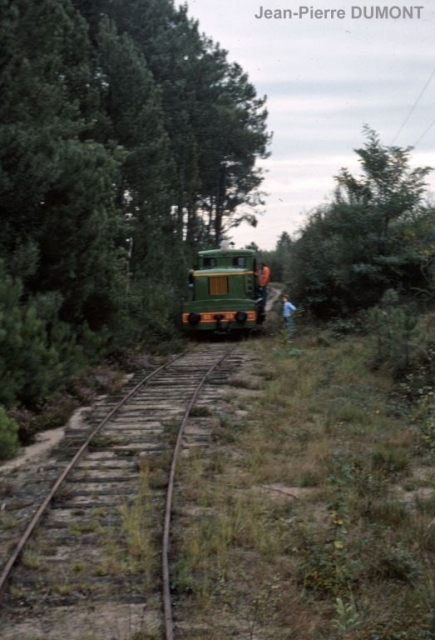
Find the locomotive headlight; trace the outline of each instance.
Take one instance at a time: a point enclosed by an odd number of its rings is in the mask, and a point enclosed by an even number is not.
[[[243,311],[237,311],[234,316],[235,320],[239,323],[243,323],[246,322],[247,318],[247,313]]]
[[[188,316],[188,320],[189,324],[193,325],[193,326],[197,325],[200,321],[201,318],[200,314],[199,314],[195,312],[190,312]]]

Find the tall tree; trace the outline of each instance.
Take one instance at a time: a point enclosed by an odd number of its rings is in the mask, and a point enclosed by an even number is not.
[[[98,36],[99,76],[105,108],[110,120],[107,143],[112,139],[125,150],[125,158],[122,168],[122,178],[119,188],[118,202],[125,216],[129,218],[134,240],[133,266],[141,270],[145,263],[156,279],[162,279],[169,260],[165,259],[176,243],[176,225],[171,213],[174,168],[169,147],[169,140],[163,125],[163,115],[159,91],[148,68],[146,61],[131,38],[126,34],[118,36],[115,25],[106,19],[101,22]]]
[[[409,287],[412,281],[416,285],[421,276],[416,251],[409,251],[409,228],[417,228],[424,212],[421,206],[425,187],[424,180],[430,169],[426,167],[411,170],[409,166],[410,149],[382,146],[376,133],[366,127],[367,143],[363,148],[356,150],[361,162],[363,173],[357,178],[344,168],[337,177],[337,189],[331,206],[320,208],[313,213],[291,252],[289,282],[300,298],[304,297],[309,304],[320,313],[330,314],[351,311],[375,303],[388,287]]]
[[[409,166],[411,147],[404,149],[396,146],[388,147],[383,146],[376,132],[365,126],[364,130],[367,140],[364,147],[356,150],[363,173],[359,178],[355,178],[347,169],[342,169],[336,180],[338,184],[335,195],[335,205],[345,204],[353,206],[363,207],[366,214],[372,217],[372,226],[375,226],[378,237],[378,249],[380,254],[388,252],[389,235],[392,223],[408,213],[412,212],[420,204],[426,187],[425,178],[430,171],[430,167],[418,168],[411,170]]]
[[[254,165],[257,159],[265,156],[269,138],[266,132],[266,118],[265,99],[257,97],[254,88],[238,64],[228,64],[226,52],[209,39],[199,34],[198,23],[190,19],[186,7],[175,9],[172,0],[126,0],[122,3],[101,0],[96,4],[87,0],[73,0],[89,21],[92,33],[97,33],[97,24],[103,14],[114,21],[120,34],[129,34],[144,57],[162,94],[165,129],[169,135],[171,152],[176,166],[173,189],[179,234],[193,247],[197,242],[218,244],[226,228],[246,220],[255,224],[254,209],[262,201],[258,188],[262,180],[261,171]]]
[[[266,98],[258,98],[255,90],[240,66],[235,63],[227,66],[213,87],[213,99],[209,106],[212,118],[204,127],[201,132],[204,137],[205,144],[200,146],[201,184],[200,207],[208,216],[210,232],[215,244],[219,244],[226,228],[238,225],[244,220],[255,224],[254,208],[263,202],[258,189],[262,181],[262,172],[256,165],[256,159],[268,157],[267,148],[269,137],[266,131],[267,111],[265,107]],[[245,213],[236,213],[241,206],[249,211]]]
[[[68,0],[43,0],[35,4],[23,0],[8,2],[1,0],[0,9],[1,52],[0,143],[0,204],[3,228],[0,250],[10,270],[19,269],[14,275],[26,276],[26,288],[31,291],[63,291],[62,315],[74,323],[85,319],[98,324],[103,320],[87,316],[86,309],[99,306],[90,302],[93,295],[101,299],[103,290],[107,291],[106,302],[110,297],[115,266],[110,260],[113,201],[113,186],[116,181],[117,160],[103,146],[88,139],[97,107],[97,97],[92,85],[88,61],[89,47],[86,24]]]

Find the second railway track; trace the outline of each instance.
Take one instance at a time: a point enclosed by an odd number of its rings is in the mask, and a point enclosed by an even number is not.
[[[138,375],[130,382],[123,398],[113,399],[96,406],[82,423],[70,425],[65,438],[44,469],[29,483],[17,486],[11,481],[3,507],[8,517],[3,517],[0,544],[2,571],[2,591],[0,637],[4,640],[29,640],[34,638],[79,640],[107,638],[129,638],[140,632],[145,638],[175,640],[171,610],[169,581],[170,517],[175,470],[174,451],[192,447],[207,447],[211,441],[207,429],[189,429],[188,422],[181,439],[179,430],[202,389],[202,401],[212,406],[219,396],[219,386],[241,363],[242,355],[227,344],[208,344],[196,348],[153,372],[142,373],[143,382],[138,386]],[[65,474],[70,461],[82,446],[83,451],[56,491],[41,519],[23,543],[21,536],[31,520],[42,507],[48,492],[61,474]],[[20,561],[11,560],[15,551]]]

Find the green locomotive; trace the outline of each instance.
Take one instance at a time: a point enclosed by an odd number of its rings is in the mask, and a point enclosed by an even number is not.
[[[193,273],[193,285],[191,293],[191,299],[183,304],[182,321],[183,330],[187,332],[210,331],[215,332],[244,331],[251,330],[264,321],[265,313],[256,285],[256,265],[255,252],[251,250],[219,249],[198,252],[198,264],[196,269]]]

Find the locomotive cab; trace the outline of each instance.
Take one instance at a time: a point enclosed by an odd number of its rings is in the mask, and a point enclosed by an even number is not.
[[[201,331],[244,331],[254,329],[264,318],[264,311],[256,300],[256,281],[255,276],[256,266],[255,253],[250,250],[211,250],[199,252],[198,257],[198,268],[194,273],[194,283],[192,300],[184,304],[182,317],[183,329],[188,332]]]

